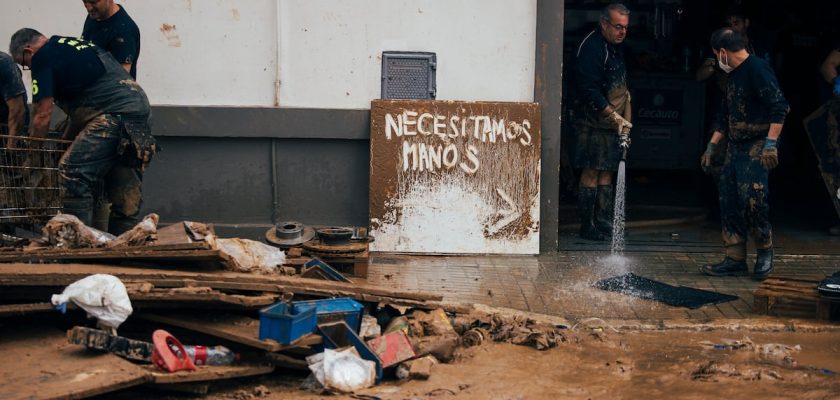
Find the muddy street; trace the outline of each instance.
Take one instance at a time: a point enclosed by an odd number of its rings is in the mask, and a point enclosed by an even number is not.
[[[391,382],[360,392],[356,398],[405,399],[545,399],[640,398],[706,399],[716,397],[734,399],[840,399],[840,332],[833,328],[822,332],[692,331],[677,330],[612,332],[609,328],[600,332],[586,329],[569,334],[569,342],[549,351],[539,352],[527,347],[504,344],[490,344],[463,350],[454,363],[436,365],[428,381]],[[313,399],[322,397],[297,389],[297,380],[274,374],[213,394],[210,399]],[[756,345],[779,344],[802,347],[800,351],[792,350],[788,360],[752,349],[724,349],[722,344],[731,340],[750,341]],[[261,386],[268,390],[241,389]],[[717,348],[703,343],[718,344]],[[355,398],[351,397],[330,396],[334,398]]]

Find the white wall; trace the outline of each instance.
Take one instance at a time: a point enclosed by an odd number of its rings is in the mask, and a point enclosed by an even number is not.
[[[306,107],[367,108],[371,100],[380,97],[381,51],[436,51],[439,67],[437,73],[438,100],[463,100],[532,101],[535,55],[536,0],[382,0],[354,1],[339,0],[297,1],[281,1],[281,101],[283,105]]]
[[[277,41],[277,0],[120,0],[140,28],[142,41],[137,77],[154,104],[240,106],[279,106],[325,108],[369,108],[369,102],[380,95],[381,51],[436,51],[438,58],[437,84],[439,99],[514,101],[533,101],[536,0],[280,0],[280,90],[275,93]],[[57,34],[75,36],[81,33],[85,12],[81,1],[31,0],[25,2],[3,1],[0,5],[0,48],[7,52],[10,35],[22,26],[32,27],[47,35]]]

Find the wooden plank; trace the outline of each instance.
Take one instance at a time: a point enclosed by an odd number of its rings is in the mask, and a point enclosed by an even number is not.
[[[248,365],[214,366],[198,366],[196,371],[178,371],[171,373],[158,370],[155,366],[147,365],[142,367],[151,374],[154,384],[178,384],[182,383],[214,381],[228,379],[268,374],[274,371],[275,367],[271,365],[252,366]]]
[[[33,325],[3,330],[0,334],[0,353],[8,361],[0,364],[0,399],[62,399],[91,397],[142,384],[151,381],[152,377],[148,371],[130,362],[112,354],[96,354],[66,342],[65,332],[46,325]]]
[[[336,282],[285,276],[271,276],[223,271],[213,272],[191,272],[160,269],[149,269],[90,264],[39,264],[13,263],[11,264],[0,264],[0,286],[63,286],[92,274],[99,273],[112,274],[124,280],[146,280],[153,282],[154,278],[161,279],[177,279],[199,281],[232,282],[277,285],[277,291],[320,296],[345,296],[362,295],[375,298],[423,301],[441,301],[443,296],[425,293],[409,292],[374,286],[359,282],[353,283]]]
[[[211,262],[219,264],[216,268],[220,269],[225,265],[231,265],[228,257],[219,250],[207,249],[198,249],[152,250],[144,248],[116,248],[112,249],[81,249],[61,251],[49,251],[19,252],[12,254],[6,254],[0,253],[0,263],[20,262],[33,263],[60,261],[92,261],[151,262],[160,263],[164,262],[179,263],[179,267],[184,263],[202,263]]]
[[[283,345],[273,340],[259,340],[259,320],[241,316],[226,314],[216,314],[203,317],[182,314],[176,315],[169,314],[163,315],[144,313],[136,313],[133,317],[169,325],[216,337],[270,352],[275,352],[293,348],[308,347],[320,343],[320,335],[308,335],[289,345]]]
[[[50,303],[29,303],[25,304],[16,304],[0,305],[0,317],[11,317],[28,315],[38,313],[55,312],[54,306]]]

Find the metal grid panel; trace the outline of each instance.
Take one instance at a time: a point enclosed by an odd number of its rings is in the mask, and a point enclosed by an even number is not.
[[[13,138],[6,135],[0,135],[1,144],[0,149],[0,224],[27,225],[46,221],[59,212],[61,208],[61,188],[58,164],[60,159],[70,142],[61,140],[20,137]],[[10,141],[15,141],[14,146],[9,146]]]
[[[382,52],[382,76],[381,95],[382,99],[436,99],[436,53],[416,52]]]

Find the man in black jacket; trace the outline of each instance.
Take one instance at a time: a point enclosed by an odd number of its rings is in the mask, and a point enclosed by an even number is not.
[[[16,62],[31,69],[33,101],[32,137],[45,137],[49,126],[54,102],[68,115],[70,123],[64,135],[73,142],[60,160],[59,167],[63,189],[63,211],[76,216],[88,226],[92,223],[94,189],[108,175],[106,182],[109,190],[125,193],[112,207],[110,232],[118,234],[131,228],[136,222],[141,204],[142,169],[155,153],[155,143],[149,127],[150,106],[145,92],[112,56],[91,42],[75,38],[54,36],[49,39],[34,29],[22,28],[11,37],[10,51]],[[118,176],[109,175],[120,162],[132,167],[121,169],[127,173]]]
[[[82,38],[92,42],[112,55],[135,80],[136,78],[136,68],[140,50],[140,33],[136,24],[126,11],[123,6],[114,3],[114,0],[82,0],[88,13],[83,29]]]
[[[575,85],[576,93],[571,115],[577,134],[577,140],[574,166],[582,170],[580,178],[578,196],[578,209],[581,221],[580,237],[591,240],[604,240],[606,235],[612,235],[613,208],[615,193],[613,174],[618,168],[621,156],[619,145],[619,135],[628,135],[632,125],[630,121],[630,95],[628,90],[622,45],[627,33],[630,11],[622,4],[611,4],[602,11],[598,27],[586,36],[577,49],[574,66]]]
[[[726,92],[715,122],[714,132],[705,152],[701,158],[701,165],[705,170],[711,167],[715,147],[725,135],[730,140],[719,184],[719,194],[722,223],[722,235],[725,248],[725,259],[720,263],[702,266],[702,272],[716,276],[732,275],[736,276],[750,274],[746,262],[746,242],[749,231],[753,233],[757,254],[753,275],[757,279],[764,279],[773,269],[773,255],[772,228],[769,220],[768,185],[769,171],[779,165],[777,143],[789,107],[772,69],[767,61],[747,53],[745,37],[729,28],[723,28],[713,33],[710,42],[720,67],[728,76]]]

